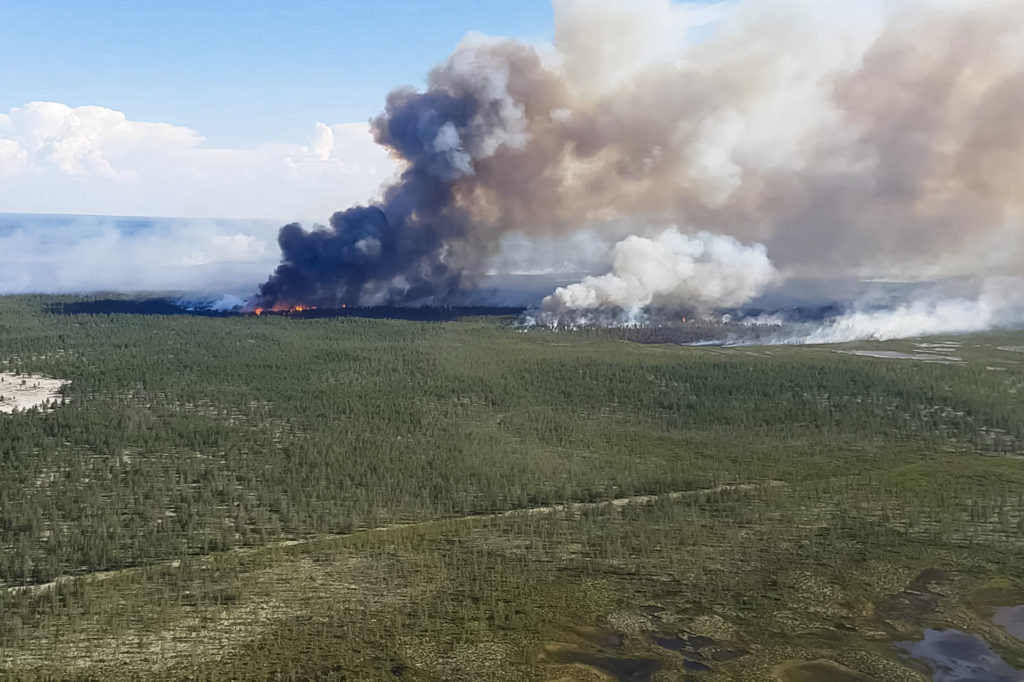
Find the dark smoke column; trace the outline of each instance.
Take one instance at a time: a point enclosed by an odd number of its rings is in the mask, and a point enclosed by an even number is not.
[[[396,304],[445,296],[459,286],[462,274],[457,264],[446,262],[446,245],[465,240],[469,219],[454,201],[454,188],[458,179],[473,172],[471,158],[462,140],[477,111],[475,98],[433,91],[422,94],[400,89],[389,95],[386,112],[373,122],[376,141],[389,147],[409,164],[397,183],[388,188],[380,204],[355,207],[333,214],[329,226],[316,225],[310,232],[295,223],[284,226],[277,236],[283,260],[269,280],[261,285],[257,304],[264,307],[299,304],[332,307],[370,302]]]
[[[534,49],[512,41],[488,39],[461,45],[451,58],[430,73],[427,91],[422,93],[407,88],[394,90],[388,96],[385,112],[372,121],[375,139],[407,164],[404,171],[379,202],[334,213],[327,226],[316,226],[308,232],[296,224],[286,225],[278,235],[283,260],[252,303],[261,307],[312,305],[325,307],[414,303],[419,301],[437,303],[479,274],[485,256],[495,249],[499,235],[516,221],[500,219],[497,197],[534,193],[510,191],[496,179],[495,168],[503,168],[518,181],[526,177],[542,183],[541,172],[525,172],[510,159],[528,157],[529,121],[540,113],[546,116],[555,105],[560,84],[542,65]]]

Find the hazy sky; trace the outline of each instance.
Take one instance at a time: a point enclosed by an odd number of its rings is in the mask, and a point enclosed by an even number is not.
[[[0,113],[38,99],[73,105],[99,105],[120,111],[133,121],[160,121],[198,130],[210,147],[249,147],[268,142],[303,142],[315,122],[336,123],[365,121],[381,109],[386,92],[397,84],[421,85],[428,67],[446,57],[469,30],[534,40],[550,38],[552,13],[549,0],[356,0],[176,0],[172,2],[129,2],[125,0],[0,0],[0,37],[5,63],[0,72]]]

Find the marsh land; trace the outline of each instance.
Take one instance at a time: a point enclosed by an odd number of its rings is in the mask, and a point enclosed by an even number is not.
[[[76,298],[0,297],[0,374],[49,381],[59,397],[0,417],[0,677],[19,680],[170,679],[482,680],[723,680],[836,681],[943,680],[984,663],[989,679],[1019,680],[1024,663],[1024,332],[826,346],[697,347],[635,342],[635,336],[613,330],[517,330],[513,316],[456,316],[443,320],[106,314]]]

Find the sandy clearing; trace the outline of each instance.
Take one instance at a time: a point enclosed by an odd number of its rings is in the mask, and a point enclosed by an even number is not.
[[[947,364],[955,364],[963,362],[962,358],[958,356],[934,354],[930,352],[914,353],[908,353],[897,351],[892,351],[880,350],[876,351],[864,350],[840,350],[836,353],[866,357],[890,359],[913,360],[936,363]]]
[[[49,401],[60,401],[62,397],[60,391],[69,381],[28,374],[17,374],[6,372],[0,372],[0,412],[7,413],[13,413],[16,409],[20,411],[43,405]]]

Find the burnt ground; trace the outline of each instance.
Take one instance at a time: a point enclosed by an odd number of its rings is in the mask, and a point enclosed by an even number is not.
[[[262,316],[280,316],[304,319],[315,319],[345,317],[418,321],[453,321],[469,317],[499,317],[519,315],[526,309],[515,307],[479,306],[433,306],[411,307],[381,306],[377,307],[318,308],[295,311],[263,311]],[[172,316],[177,315],[208,317],[228,317],[254,314],[235,311],[223,311],[200,307],[185,306],[173,298],[156,297],[135,299],[110,298],[64,301],[51,304],[47,309],[50,313],[64,315],[103,315],[116,314]]]

